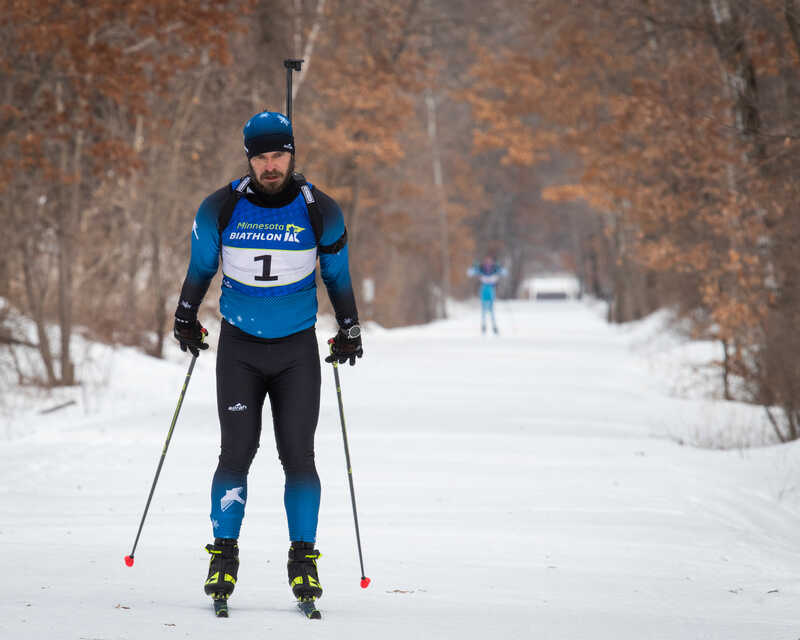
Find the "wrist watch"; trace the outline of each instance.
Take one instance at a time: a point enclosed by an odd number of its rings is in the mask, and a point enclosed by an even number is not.
[[[344,336],[348,339],[354,339],[359,337],[361,332],[361,327],[357,324],[355,324],[345,329],[344,328],[340,329]]]

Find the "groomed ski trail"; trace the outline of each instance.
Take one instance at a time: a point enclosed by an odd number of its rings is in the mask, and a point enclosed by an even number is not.
[[[213,349],[199,357],[131,569],[124,566],[189,361],[170,345],[169,361],[156,361],[122,348],[112,356],[110,385],[89,409],[77,405],[48,416],[24,415],[8,431],[13,437],[0,443],[0,546],[6,578],[0,587],[0,636],[11,638],[217,638],[221,632],[241,640],[311,632],[315,638],[384,639],[448,638],[639,639],[796,639],[800,581],[800,504],[790,470],[800,468],[800,450],[794,445],[742,451],[713,451],[682,446],[668,435],[690,418],[701,424],[708,403],[672,397],[633,344],[629,330],[606,325],[598,311],[580,303],[498,302],[499,337],[480,335],[477,304],[456,306],[452,319],[425,326],[366,332],[364,357],[355,368],[339,367],[369,589],[362,590],[332,371],[323,363],[322,412],[317,437],[317,462],[323,486],[319,536],[323,620],[312,625],[300,616],[286,581],[287,534],[282,499],[282,480],[267,409],[260,448],[251,472],[240,552],[241,566],[228,620],[215,619],[203,590],[210,537],[208,493],[218,451]],[[329,333],[319,330],[321,346]]]

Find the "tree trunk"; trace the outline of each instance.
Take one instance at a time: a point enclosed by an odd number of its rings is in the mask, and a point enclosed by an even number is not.
[[[800,54],[800,11],[799,11],[795,0],[785,0],[784,13],[791,36],[797,50],[797,53]]]
[[[63,175],[72,173],[74,181],[70,193],[69,205],[62,204],[58,218],[58,314],[60,334],[60,384],[69,385],[75,384],[74,365],[71,359],[70,349],[73,318],[73,280],[76,236],[75,232],[80,200],[81,170],[80,165],[83,143],[83,131],[78,130],[75,135],[71,172],[66,157],[66,147],[62,164]]]
[[[624,234],[624,223],[620,214],[611,214],[612,234],[610,238],[611,250],[611,262],[613,289],[611,305],[609,310],[611,322],[619,324],[626,322],[631,319],[631,289],[629,280],[627,250]]]
[[[708,0],[714,25],[712,37],[722,63],[727,86],[732,93],[735,126],[740,135],[750,146],[750,154],[758,158],[763,157],[764,149],[758,138],[761,126],[761,120],[759,110],[759,97],[754,64],[746,45],[736,6],[729,0]]]
[[[151,225],[150,230],[151,252],[151,289],[155,297],[154,319],[155,335],[155,343],[149,352],[156,357],[162,357],[165,338],[165,329],[167,325],[166,298],[166,291],[163,284],[161,260],[161,231],[157,225]]]
[[[9,255],[7,251],[0,252],[0,298],[8,299],[9,294],[10,282]]]
[[[304,64],[293,83],[292,88],[292,100],[294,101],[304,81],[311,63],[314,47],[321,28],[321,23],[324,16],[324,9],[326,0],[318,0],[315,15],[314,21],[304,48],[302,52],[302,57]],[[302,4],[301,0],[295,0],[296,15],[296,22],[294,38],[296,55],[300,54],[302,34],[301,32],[302,20],[299,19],[302,13]]]
[[[347,225],[349,240],[353,246],[357,246],[358,239],[360,228],[360,210],[359,206],[360,190],[360,172],[357,167],[353,172],[353,186],[352,197],[349,209],[349,214],[346,221]]]
[[[168,319],[166,308],[166,294],[163,285],[161,242],[163,234],[158,220],[160,209],[171,210],[175,205],[173,190],[169,187],[178,180],[178,163],[185,134],[197,105],[201,103],[201,98],[209,72],[208,52],[204,50],[202,58],[202,64],[199,76],[192,86],[187,88],[183,98],[179,99],[170,136],[175,142],[170,159],[165,170],[161,176],[161,187],[157,193],[170,195],[159,198],[158,207],[154,206],[151,198],[146,205],[145,223],[148,227],[150,249],[150,273],[151,289],[154,293],[155,303],[152,326],[155,342],[151,344],[149,354],[157,357],[162,358]]]
[[[49,386],[55,386],[57,382],[52,354],[49,341],[44,314],[43,304],[45,291],[36,291],[35,276],[33,270],[37,253],[31,247],[26,239],[22,245],[22,265],[25,290],[29,308],[36,327],[39,353],[45,370],[46,381]]]
[[[442,273],[441,278],[441,313],[443,318],[448,318],[447,301],[450,294],[449,233],[447,215],[447,199],[446,192],[444,187],[442,165],[436,121],[436,102],[432,91],[429,87],[425,93],[425,100],[427,108],[427,128],[431,151],[434,184],[438,201],[440,235],[440,257]]]
[[[730,384],[729,379],[731,366],[730,359],[729,345],[727,340],[723,339],[722,338],[721,343],[723,350],[723,366],[722,371],[724,400],[732,400],[730,389]]]

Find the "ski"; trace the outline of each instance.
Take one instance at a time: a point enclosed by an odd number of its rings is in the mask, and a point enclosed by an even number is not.
[[[296,603],[299,609],[307,618],[312,619],[321,619],[322,616],[320,611],[316,607],[314,599],[310,598],[305,600],[300,600]]]
[[[216,617],[226,618],[229,617],[228,610],[228,604],[226,598],[214,598],[213,601],[214,610]]]

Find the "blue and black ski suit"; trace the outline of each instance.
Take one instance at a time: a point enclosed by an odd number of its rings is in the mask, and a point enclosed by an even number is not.
[[[319,258],[321,275],[341,328],[357,323],[357,312],[349,271],[345,228],[342,212],[334,200],[302,179],[290,179],[282,191],[271,196],[251,188],[248,176],[223,187],[204,200],[196,215],[191,234],[191,258],[176,314],[195,314],[222,260],[220,310],[223,317],[217,356],[217,398],[221,435],[221,451],[211,490],[211,518],[215,538],[238,538],[248,496],[247,475],[260,441],[263,402],[269,395],[278,454],[285,473],[284,500],[291,541],[315,542],[320,500],[320,483],[314,460],[314,438],[319,412],[320,386],[320,362],[315,330],[317,308],[316,263]]]
[[[506,270],[494,261],[485,260],[478,265],[473,265],[466,273],[471,277],[477,277],[481,283],[480,288],[479,295],[481,302],[481,329],[484,333],[486,329],[486,314],[490,315],[493,330],[496,334],[498,330],[494,310],[494,301],[496,297],[496,286],[500,278],[506,274]]]

